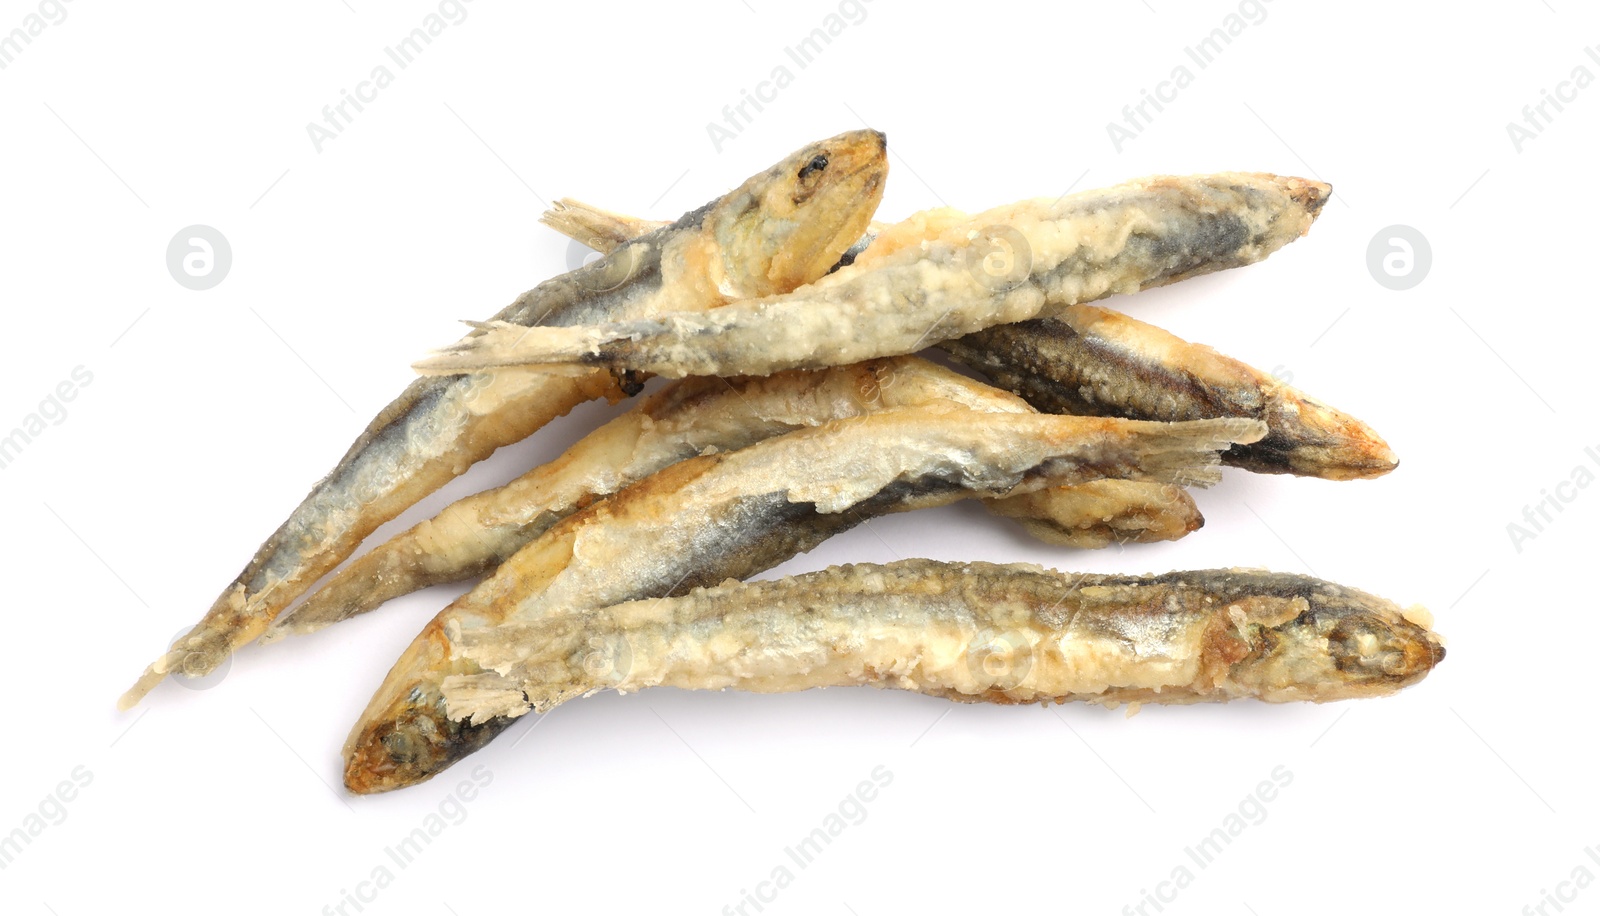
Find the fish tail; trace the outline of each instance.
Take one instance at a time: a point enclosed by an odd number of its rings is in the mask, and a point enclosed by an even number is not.
[[[602,254],[610,253],[625,242],[671,224],[611,212],[570,198],[561,198],[540,216],[540,222],[558,232],[585,245]]]
[[[1259,441],[1268,434],[1268,426],[1260,420],[1241,418],[1220,418],[1216,419],[1170,422],[1132,421],[1140,433],[1140,455],[1136,474],[1130,477],[1184,486],[1207,487],[1221,481],[1221,453],[1234,446]]]
[[[230,654],[252,641],[265,630],[271,617],[254,612],[243,585],[237,585],[221,597],[210,613],[194,628],[174,642],[170,648],[149,665],[133,686],[119,698],[118,707],[123,712],[134,707],[171,673],[178,672],[190,677],[201,677],[216,669]]]
[[[536,329],[504,322],[476,323],[474,333],[447,347],[438,350],[412,365],[423,376],[446,375],[505,368],[536,367],[542,372],[577,375],[588,374],[594,370],[586,366],[569,364],[574,350],[597,352],[601,344],[614,342],[609,339],[603,340],[593,332],[581,327],[541,327]]]

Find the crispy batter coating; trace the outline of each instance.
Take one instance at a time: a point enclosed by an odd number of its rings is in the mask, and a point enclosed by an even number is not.
[[[794,370],[765,377],[691,378],[674,383],[574,444],[565,454],[504,486],[466,497],[355,560],[303,603],[274,622],[267,637],[314,631],[425,587],[485,575],[563,517],[673,463],[702,454],[739,449],[786,432],[887,409],[945,403],[982,411],[1032,413],[1024,400],[917,357],[895,357],[824,370]],[[1063,546],[1100,547],[1116,542],[1175,539],[1199,527],[1201,519],[1192,499],[1176,485],[1109,479],[994,500],[995,512],[1015,519],[1040,539]]]
[[[1047,412],[1168,420],[1226,416],[1256,417],[1268,423],[1270,432],[1261,442],[1238,446],[1225,453],[1223,463],[1261,473],[1286,473],[1338,480],[1377,477],[1397,467],[1398,459],[1383,439],[1366,424],[1246,364],[1109,309],[1074,304],[1049,317],[992,327],[937,344],[954,357]],[[660,224],[609,212],[564,199],[542,219],[547,225],[605,252]],[[873,223],[845,258],[903,248],[925,235],[941,231],[961,214],[944,210],[921,214],[900,224]]]
[[[849,565],[772,581],[724,584],[673,598],[645,600],[459,635],[453,651],[484,671],[448,677],[442,689],[450,717],[475,722],[549,709],[563,701],[609,688],[630,692],[650,687],[787,692],[816,687],[862,685],[909,690],[966,702],[1188,703],[1253,698],[1271,702],[1336,700],[1389,695],[1424,678],[1446,653],[1424,615],[1359,591],[1306,576],[1236,569],[1177,572],[1156,576],[1077,575],[1025,564],[951,563],[914,559],[883,565]]]
[[[1065,308],[1057,316],[990,328],[944,344],[945,351],[1047,412],[1168,420],[1229,416],[1254,417],[1267,422],[1270,432],[1262,441],[1229,449],[1223,463],[1260,473],[1286,473],[1337,480],[1377,477],[1394,469],[1399,461],[1386,442],[1365,423],[1241,362],[1114,311],[1089,305]]]
[[[495,324],[480,326],[481,333],[416,364],[423,373],[473,371],[497,367],[536,365],[565,373],[596,365],[673,376],[766,374],[791,368],[816,368],[917,351],[920,347],[997,325],[1026,320],[1077,303],[1175,282],[1184,278],[1256,262],[1306,233],[1331,190],[1326,184],[1259,173],[1224,173],[1184,177],[1161,176],[1059,198],[1022,201],[970,216],[946,211],[924,214],[885,230],[849,265],[791,294],[738,302],[701,313],[532,330]]]
[[[1119,543],[1177,540],[1203,526],[1204,520],[1192,497],[1179,485],[1104,478],[1076,486],[1045,489],[989,501],[987,505],[995,513],[1014,518],[1030,535],[1044,542],[1073,548],[1096,549]]]
[[[436,616],[390,672],[346,741],[346,786],[359,793],[382,791],[425,780],[484,744],[510,723],[504,718],[465,724],[445,715],[440,687],[445,676],[474,673],[474,665],[453,656],[450,646],[461,634],[649,596],[665,595],[763,571],[870,517],[974,497],[997,496],[1111,477],[1202,485],[1216,479],[1216,451],[1265,434],[1259,421],[1233,419],[1170,423],[975,411],[950,405],[885,410],[775,437],[744,449],[681,461],[561,521],[510,558],[490,577]]]
[[[626,374],[590,370],[564,378],[532,373],[466,374],[417,380],[377,416],[330,474],[318,484],[222,594],[198,625],[152,664],[118,704],[130,708],[175,669],[195,677],[209,673],[233,651],[259,636],[276,616],[354,552],[367,535],[502,446],[519,441],[581,403],[600,397],[615,399],[637,392],[638,380]],[[672,224],[620,246],[599,261],[541,284],[501,311],[495,319],[510,326],[579,324],[708,309],[739,298],[783,293],[822,275],[861,234],[881,198],[888,165],[883,134],[863,129],[808,145],[729,193]],[[829,162],[825,169],[806,169],[820,157]]]

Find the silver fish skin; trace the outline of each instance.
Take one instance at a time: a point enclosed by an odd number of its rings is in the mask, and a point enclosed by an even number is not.
[[[953,406],[888,410],[789,433],[740,450],[681,461],[559,522],[502,564],[496,572],[439,614],[412,643],[381,685],[345,743],[345,784],[357,794],[384,791],[426,780],[482,746],[511,723],[505,717],[464,724],[445,715],[440,686],[446,676],[475,673],[472,665],[454,657],[451,643],[467,632],[645,597],[664,595],[759,573],[870,517],[977,497],[996,496],[1114,476],[1203,485],[1216,479],[1216,451],[1266,432],[1258,421],[1229,419],[1170,424],[1021,413],[980,412]]]
[[[502,487],[469,496],[355,559],[305,601],[275,621],[262,640],[307,633],[379,607],[384,602],[429,586],[483,576],[562,518],[675,462],[703,454],[740,449],[787,432],[883,410],[942,403],[983,411],[1022,413],[1034,411],[1022,399],[917,357],[894,357],[824,370],[794,370],[765,377],[691,378],[675,382],[577,442],[563,455]],[[1199,528],[1200,517],[1192,499],[1178,486],[1144,481],[1102,480],[988,501],[996,513],[1013,519],[1041,540],[1067,547],[1102,547],[1114,542],[1172,539]]]
[[[1382,598],[1311,577],[1254,570],[1216,569],[1143,576],[1078,575],[1025,564],[954,563],[915,559],[893,563],[849,565],[772,581],[721,584],[678,597],[638,601],[459,635],[453,651],[483,671],[447,677],[442,690],[450,717],[471,722],[546,711],[565,701],[611,688],[625,693],[664,685],[683,689],[788,692],[818,687],[863,685],[908,690],[958,701],[1009,704],[1081,701],[1110,706],[1126,703],[1184,704],[1252,698],[1269,702],[1329,701],[1390,695],[1423,679],[1446,655],[1425,610],[1400,608]]]
[[[416,380],[372,421],[331,473],[318,483],[186,636],[150,665],[118,705],[133,707],[172,670],[199,677],[214,670],[229,654],[261,635],[273,619],[352,553],[366,536],[500,447],[523,439],[579,404],[600,397],[618,399],[638,391],[639,378],[627,372],[587,371],[564,377],[533,373],[461,374]],[[703,310],[741,298],[783,293],[822,275],[861,234],[882,196],[887,164],[884,135],[863,129],[807,145],[722,197],[672,223],[619,246],[598,261],[538,285],[494,316],[497,323],[512,326],[579,324]]]
[[[416,363],[423,374],[534,366],[567,373],[598,365],[668,375],[760,375],[791,368],[815,368],[913,352],[924,346],[996,325],[1027,320],[1073,304],[1180,281],[1185,278],[1258,261],[1304,234],[1332,191],[1325,183],[1254,173],[1224,173],[1184,177],[1158,177],[1060,198],[1017,202],[972,216],[937,213],[900,224],[879,236],[853,263],[791,294],[739,302],[698,314],[681,314],[579,327],[524,329],[491,325],[482,334]]]
[[[1234,447],[1223,455],[1223,463],[1258,473],[1291,474],[1334,480],[1364,479],[1384,475],[1399,465],[1395,453],[1370,426],[1251,366],[1117,312],[1091,305],[1076,305],[1050,317],[986,329],[940,345],[954,357],[1046,412],[1167,420],[1228,416],[1259,418],[1268,424],[1269,434],[1258,442]]]
[[[1370,426],[1247,364],[1109,309],[1080,303],[1060,310],[1052,317],[1000,325],[937,344],[949,354],[1045,412],[1165,420],[1230,416],[1253,417],[1267,421],[1270,431],[1263,441],[1234,447],[1224,454],[1224,464],[1260,473],[1286,473],[1332,480],[1364,479],[1384,475],[1398,466],[1396,454]],[[653,221],[613,214],[570,199],[542,221],[604,252],[658,225]],[[879,237],[898,234],[906,245],[918,230],[936,229],[951,217],[925,216],[909,221],[913,229],[874,222],[840,262],[859,256]],[[1036,533],[1046,530],[1037,523],[1027,524]]]

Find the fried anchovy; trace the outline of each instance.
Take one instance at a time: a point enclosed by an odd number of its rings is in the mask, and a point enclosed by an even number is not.
[[[876,411],[943,402],[982,411],[1032,412],[1023,400],[916,357],[897,357],[823,370],[794,370],[765,377],[716,378],[696,377],[674,383],[579,441],[559,458],[504,486],[467,497],[356,559],[299,606],[275,621],[264,640],[288,633],[306,633],[371,610],[392,599],[429,586],[483,576],[565,516],[668,465],[704,453],[738,449],[789,431]],[[1201,520],[1192,500],[1178,486],[1144,481],[1106,480],[1009,497],[992,502],[997,514],[1013,518],[1043,541],[1070,546],[1099,547],[1115,541],[1173,539],[1198,528]]]
[[[1425,609],[1403,610],[1381,598],[1311,577],[1240,569],[1203,570],[1152,576],[1076,575],[1026,564],[948,563],[916,559],[881,565],[849,565],[772,581],[726,584],[667,599],[646,600],[459,635],[453,650],[482,673],[447,677],[442,688],[450,717],[471,722],[518,716],[610,688],[625,692],[660,686],[707,690],[732,688],[769,693],[854,684],[903,689],[959,701],[1009,704],[1077,700],[1109,706],[1126,702],[1178,704],[1251,698],[1272,702],[1340,700],[1389,695],[1424,678],[1446,653]]]
[[[1161,329],[1107,309],[1080,304],[1064,309],[1058,316],[990,328],[944,344],[945,351],[1047,412],[1170,420],[1226,416],[1255,417],[1267,423],[1270,433],[1261,441],[1229,449],[1223,463],[1261,473],[1287,473],[1337,480],[1377,477],[1394,469],[1399,461],[1385,441],[1362,421],[1313,399],[1297,389],[1204,345],[1189,343]]]
[[[1174,282],[1192,276],[1255,262],[1305,233],[1331,191],[1326,184],[1262,174],[1226,173],[1191,177],[1160,177],[1049,200],[1022,201],[972,216],[938,212],[898,233],[886,230],[851,264],[794,293],[739,302],[705,312],[530,331],[496,324],[483,326],[484,333],[417,363],[424,374],[536,365],[568,372],[594,365],[674,376],[764,374],[789,368],[815,368],[916,351],[919,347],[996,325],[1026,320],[1078,303]]]
[[[1287,473],[1331,479],[1373,478],[1394,469],[1399,462],[1385,441],[1367,425],[1246,364],[1113,311],[1087,304],[1062,308],[1056,316],[997,326],[938,344],[950,354],[1046,412],[1170,420],[1231,416],[1255,417],[1268,423],[1270,432],[1263,441],[1229,449],[1223,463],[1261,473]],[[563,201],[559,209],[546,214],[544,223],[605,252],[660,224],[611,213],[574,201]],[[897,247],[948,222],[952,211],[933,211],[893,227],[875,222],[851,250],[858,251],[877,238],[898,238]]]
[[[440,688],[444,676],[476,673],[472,664],[453,658],[452,644],[462,633],[640,598],[671,594],[761,572],[872,516],[1113,476],[1201,484],[1216,478],[1216,450],[1265,434],[1257,420],[1212,420],[1170,424],[928,406],[887,410],[789,433],[746,448],[679,462],[561,521],[509,559],[491,576],[439,614],[411,644],[381,685],[345,744],[345,783],[355,793],[383,791],[427,779],[488,742],[511,722],[503,717],[465,724],[446,716]]]
[[[601,371],[563,377],[526,373],[468,374],[418,380],[374,419],[334,470],[318,484],[213,605],[199,624],[154,663],[120,701],[124,709],[138,702],[172,669],[197,677],[213,670],[228,654],[260,635],[277,615],[353,552],[368,534],[503,445],[519,441],[581,403],[599,397],[618,398],[637,391],[637,380]],[[787,292],[822,275],[861,234],[881,198],[887,168],[883,134],[855,130],[803,148],[726,195],[670,224],[621,246],[594,263],[541,284],[502,310],[495,319],[508,326],[581,324],[708,309],[736,299]]]

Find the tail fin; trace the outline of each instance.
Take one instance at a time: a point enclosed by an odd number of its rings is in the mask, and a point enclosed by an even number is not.
[[[469,322],[475,331],[456,343],[437,350],[412,365],[420,375],[448,375],[508,368],[536,368],[542,372],[583,376],[593,371],[589,366],[573,365],[575,354],[591,350],[590,339],[600,342],[610,342],[603,336],[588,328],[551,326],[532,328],[500,321],[488,322]]]
[[[1234,445],[1257,442],[1268,434],[1268,426],[1260,420],[1244,418],[1220,418],[1214,419],[1173,422],[1145,421],[1127,421],[1141,433],[1137,473],[1127,475],[1133,479],[1151,480],[1181,486],[1210,487],[1221,480],[1221,453]]]
[[[615,213],[569,198],[562,198],[540,216],[540,222],[568,237],[582,243],[604,255],[627,241],[668,225],[668,222],[649,220]]]

